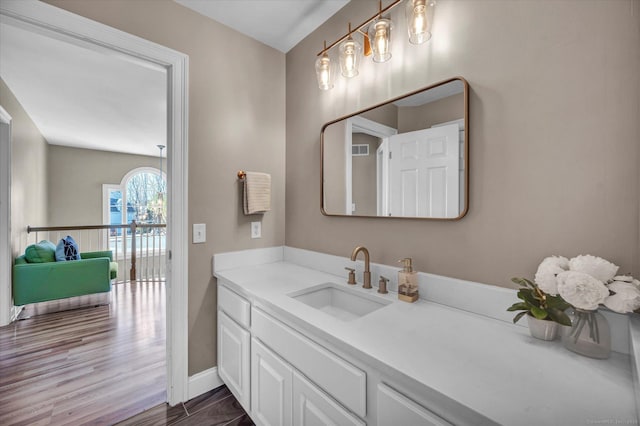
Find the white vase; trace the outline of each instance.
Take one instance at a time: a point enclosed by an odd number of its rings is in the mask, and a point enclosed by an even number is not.
[[[541,320],[527,314],[527,318],[530,332],[531,336],[535,338],[547,341],[551,341],[555,339],[558,334],[558,328],[559,324],[553,321],[547,320]]]

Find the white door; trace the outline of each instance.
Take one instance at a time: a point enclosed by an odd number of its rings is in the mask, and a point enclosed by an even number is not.
[[[218,311],[218,372],[220,377],[241,404],[246,411],[250,410],[250,339],[250,335],[248,331],[243,329],[225,314],[221,311]]]
[[[394,135],[389,137],[391,156],[389,163],[390,181],[390,212],[391,216],[426,217],[457,217],[460,211],[459,196],[459,124],[450,125]]]
[[[365,423],[350,413],[340,405],[309,381],[301,375],[294,371],[293,376],[293,413],[294,425],[299,426],[364,426]]]
[[[268,349],[258,340],[253,337],[251,345],[252,358],[251,367],[252,372],[251,393],[252,419],[260,426],[292,426],[292,368]]]

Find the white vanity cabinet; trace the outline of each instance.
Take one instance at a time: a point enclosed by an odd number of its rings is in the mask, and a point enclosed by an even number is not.
[[[345,407],[361,417],[366,417],[366,372],[346,361],[339,356],[259,309],[252,308],[252,335],[256,337],[319,387]]]
[[[424,426],[451,426],[451,424],[445,421],[438,416],[416,403],[397,391],[383,383],[379,383],[377,387],[377,416],[378,426],[392,426],[401,425]]]
[[[264,345],[257,338],[252,338],[252,344],[251,348],[252,356],[251,366],[252,370],[251,393],[252,420],[259,426],[311,426],[322,425],[365,426],[364,422],[349,412],[291,366]]]
[[[218,374],[236,397],[246,411],[250,411],[250,332],[242,327],[248,327],[250,322],[250,303],[245,299],[222,286],[218,286],[218,319],[217,336],[218,358]]]
[[[334,351],[318,344],[313,337],[295,330],[262,309],[255,307],[246,299],[218,282],[218,371],[220,376],[258,426],[294,426],[329,425],[366,426],[365,421],[382,426],[410,425],[415,426],[445,426],[450,424],[382,381],[376,372],[348,361]],[[372,373],[373,381],[367,385],[367,372]],[[367,411],[367,400],[375,404]]]

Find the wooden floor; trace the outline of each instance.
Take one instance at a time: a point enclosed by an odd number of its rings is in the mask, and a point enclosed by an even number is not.
[[[0,425],[18,425],[113,424],[128,418],[165,401],[165,300],[164,282],[143,282],[135,284],[125,283],[114,285],[112,303],[108,305],[35,316],[0,328]]]
[[[182,405],[173,407],[163,404],[118,424],[120,426],[147,426],[158,425],[201,426],[241,426],[254,424],[237,401],[229,391],[225,385],[217,389],[200,396]]]

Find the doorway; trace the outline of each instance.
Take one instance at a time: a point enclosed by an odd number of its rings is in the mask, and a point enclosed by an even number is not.
[[[188,253],[187,191],[188,161],[188,89],[187,81],[188,71],[188,57],[181,53],[41,2],[3,1],[0,5],[0,22],[43,34],[110,55],[117,55],[145,66],[163,67],[167,72],[167,122],[168,196],[167,247],[168,251],[166,284],[167,298],[166,326],[167,356],[167,402],[173,406],[188,399],[187,355],[188,339],[187,317]],[[10,279],[2,275],[0,296],[10,294]],[[2,179],[0,193],[10,190],[10,184]],[[3,262],[11,262],[8,254],[4,254]]]

